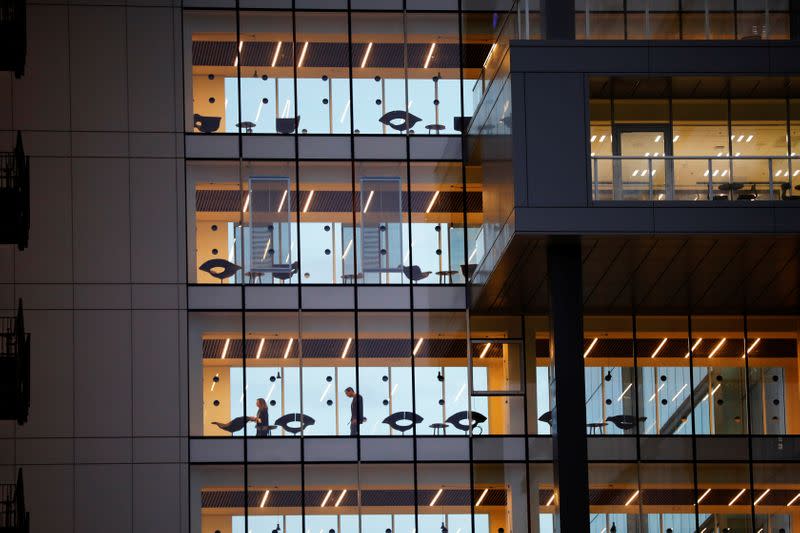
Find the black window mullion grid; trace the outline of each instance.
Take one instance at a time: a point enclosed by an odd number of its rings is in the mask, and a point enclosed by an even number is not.
[[[694,403],[694,371],[693,362],[694,358],[693,349],[694,342],[693,342],[692,317],[691,313],[687,313],[687,328],[689,344],[688,349],[690,355],[689,360],[689,381],[690,385],[691,424],[692,462],[694,493],[694,502],[698,502],[699,496],[697,453],[695,404]],[[695,523],[695,531],[699,531],[700,527],[699,516],[699,505],[695,503],[694,507]]]

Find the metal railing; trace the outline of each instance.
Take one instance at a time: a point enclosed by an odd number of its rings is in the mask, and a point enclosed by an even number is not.
[[[800,157],[794,156],[591,156],[592,196],[594,201],[716,201],[720,200],[741,201],[757,201],[800,200]]]
[[[27,422],[30,403],[30,335],[25,331],[22,301],[20,300],[16,317],[5,317],[0,320],[0,419],[15,420],[21,425]]]
[[[18,472],[17,481],[13,484],[0,484],[0,530],[7,531],[13,531],[16,533],[27,533],[29,529],[29,514],[25,509],[23,477],[21,468]]]
[[[15,151],[6,153],[0,153],[0,243],[7,244],[16,244],[20,250],[27,248],[30,223],[30,184],[29,157],[25,155],[22,143],[21,133],[18,132]]]
[[[24,72],[26,57],[26,0],[0,0],[0,70],[13,71],[16,77],[20,78]]]

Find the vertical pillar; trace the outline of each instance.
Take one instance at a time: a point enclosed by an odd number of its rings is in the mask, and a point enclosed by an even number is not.
[[[556,532],[569,533],[588,530],[589,520],[588,467],[584,394],[582,279],[581,249],[578,237],[550,241],[547,248],[548,282],[550,306],[550,355],[554,371],[550,394],[553,407],[552,415],[554,487],[559,498],[554,524]]]
[[[541,18],[543,38],[547,40],[575,40],[575,17],[574,2],[562,0],[541,0]]]
[[[790,0],[790,39],[795,40],[800,40],[800,0]]]

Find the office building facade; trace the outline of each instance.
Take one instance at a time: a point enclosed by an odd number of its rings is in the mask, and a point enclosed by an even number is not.
[[[750,532],[800,531],[800,379],[798,372],[800,255],[800,4],[794,0],[537,1],[299,0],[131,0],[95,5],[89,2],[27,4],[22,61],[2,63],[0,123],[13,216],[4,221],[0,291],[14,368],[14,406],[2,424],[3,473],[17,531],[142,531],[331,533]]]

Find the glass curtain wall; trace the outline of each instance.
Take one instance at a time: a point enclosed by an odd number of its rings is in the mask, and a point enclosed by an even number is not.
[[[591,122],[589,144],[592,161],[593,199],[600,200],[762,201],[793,200],[800,198],[797,192],[800,162],[796,145],[796,127],[794,99],[785,79],[749,77],[737,78],[689,78],[677,77],[640,80],[621,78],[593,78],[590,85],[592,93],[590,104]]]
[[[585,363],[587,434],[596,436],[615,435],[664,436],[773,435],[796,434],[799,412],[796,408],[797,340],[797,323],[792,318],[711,316],[637,316],[634,323],[626,317],[585,317],[584,359]],[[714,454],[709,440],[709,453]]]
[[[790,4],[788,0],[575,0],[576,35],[578,39],[684,40],[789,40]]]

